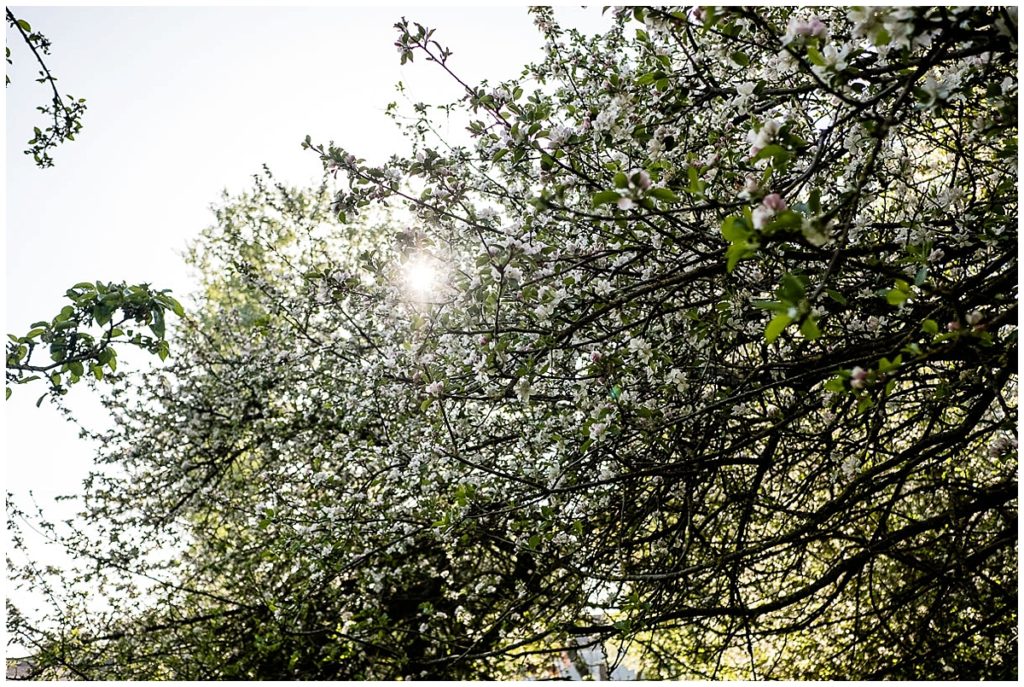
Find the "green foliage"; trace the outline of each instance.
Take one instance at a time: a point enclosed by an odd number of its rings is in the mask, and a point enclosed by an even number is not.
[[[166,291],[154,291],[148,284],[134,285],[97,282],[80,282],[67,290],[66,295],[70,302],[52,320],[33,323],[31,329],[22,336],[8,334],[6,365],[7,399],[12,396],[12,386],[44,379],[50,389],[39,398],[37,405],[48,396],[59,396],[67,393],[69,387],[90,373],[96,380],[103,380],[105,369],[111,374],[117,370],[117,345],[127,344],[157,355],[163,361],[169,354],[169,343],[166,337],[166,314],[170,312],[180,317],[184,315],[183,306]],[[38,360],[43,350],[49,355],[49,361]]]

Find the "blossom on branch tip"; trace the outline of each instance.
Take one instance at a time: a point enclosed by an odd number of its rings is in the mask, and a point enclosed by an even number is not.
[[[773,211],[763,205],[760,205],[754,209],[752,214],[753,218],[753,222],[755,229],[762,229],[775,214]]]
[[[781,212],[787,209],[787,205],[784,199],[777,193],[773,193],[764,197],[762,204],[768,209],[774,212]]]
[[[529,380],[525,377],[521,377],[515,385],[514,390],[516,395],[521,402],[528,403],[532,393],[532,388]]]
[[[823,23],[819,17],[816,15],[807,20],[794,17],[789,20],[786,32],[782,38],[783,44],[788,45],[799,39],[812,38],[824,39],[827,35],[828,31],[827,26]]]
[[[640,189],[646,191],[651,187],[652,181],[649,173],[645,170],[634,170],[630,175],[630,179],[635,182],[636,186]]]
[[[643,364],[649,363],[652,353],[651,345],[646,341],[637,337],[635,337],[630,340],[628,348],[631,353],[636,354]]]
[[[772,143],[781,129],[781,125],[776,119],[769,119],[764,122],[759,130],[755,131],[751,130],[747,136],[748,142],[751,144],[749,156],[752,157],[756,156],[763,148]]]
[[[843,474],[846,479],[852,479],[856,474],[860,468],[861,462],[857,457],[852,455],[845,458],[840,467]]]

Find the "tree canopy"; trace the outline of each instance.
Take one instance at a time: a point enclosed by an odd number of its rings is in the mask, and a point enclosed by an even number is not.
[[[530,10],[546,45],[542,56],[509,81],[468,85],[434,30],[403,19],[397,25],[400,60],[430,62],[466,89],[455,103],[388,108],[408,133],[409,149],[382,162],[367,162],[355,148],[305,139],[330,174],[319,189],[292,189],[263,173],[250,193],[226,198],[189,257],[203,274],[199,309],[185,317],[169,366],[114,389],[106,401],[118,425],[105,434],[79,520],[37,524],[76,555],[82,565],[62,572],[22,559],[13,576],[52,595],[54,610],[40,619],[9,611],[10,636],[33,647],[36,675],[126,679],[295,678],[318,679],[489,678],[543,676],[563,653],[590,645],[654,678],[1011,678],[1017,666],[1017,14],[1011,8],[702,8],[612,9],[605,34],[591,36],[559,27],[550,8]],[[12,523],[38,519],[12,507]]]

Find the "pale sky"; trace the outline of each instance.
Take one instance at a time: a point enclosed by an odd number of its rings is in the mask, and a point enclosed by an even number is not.
[[[265,162],[282,181],[300,185],[320,179],[321,165],[315,154],[299,147],[306,133],[322,143],[331,139],[372,162],[404,149],[394,123],[382,113],[388,102],[400,98],[393,86],[402,80],[411,100],[443,103],[459,97],[458,88],[434,65],[420,61],[400,67],[393,25],[402,15],[438,30],[434,37],[455,51],[449,63],[469,84],[487,77],[492,83],[518,75],[523,64],[540,58],[540,38],[524,7],[441,8],[375,7],[261,8],[15,7],[11,10],[53,41],[47,62],[62,92],[88,99],[82,134],[53,151],[54,168],[41,170],[21,151],[42,117],[34,108],[47,102],[47,88],[34,82],[37,68],[30,52],[9,28],[7,35],[14,63],[6,96],[6,257],[5,332],[23,334],[34,320],[51,319],[64,303],[64,291],[76,282],[93,280],[143,282],[170,289],[185,303],[193,283],[180,255],[186,243],[213,219],[209,209],[224,190],[244,191]],[[40,383],[18,388],[5,408],[6,488],[21,501],[30,488],[45,507],[56,494],[76,492],[91,463],[92,449],[77,439],[77,431],[44,403],[38,410],[33,403],[44,390]],[[606,26],[599,9],[563,7],[556,16],[587,31]],[[98,407],[89,389],[82,385],[72,388],[68,403],[80,417],[99,422]]]

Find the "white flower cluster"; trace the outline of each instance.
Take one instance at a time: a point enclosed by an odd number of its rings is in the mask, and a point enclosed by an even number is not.
[[[758,129],[749,131],[747,138],[750,145],[749,156],[754,157],[767,146],[773,143],[783,125],[775,119],[767,119]]]

